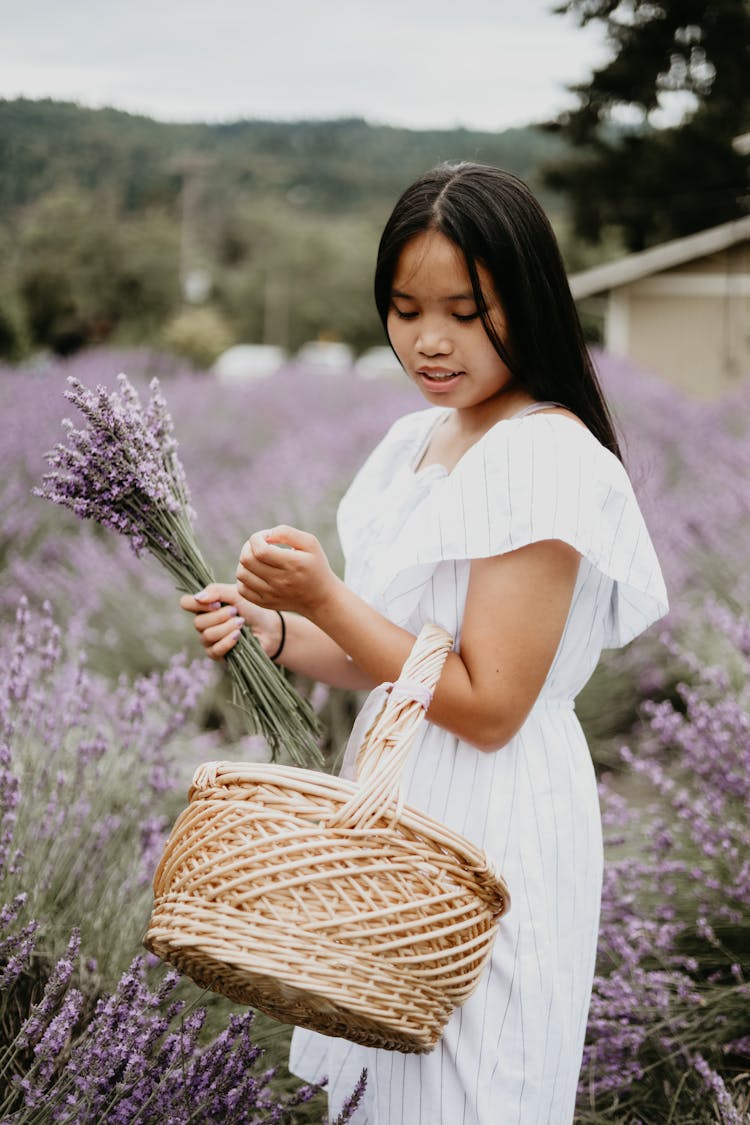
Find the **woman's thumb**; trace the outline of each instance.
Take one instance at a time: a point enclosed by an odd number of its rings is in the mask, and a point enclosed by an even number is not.
[[[217,602],[218,601],[230,604],[237,600],[238,594],[235,586],[229,584],[219,583],[211,583],[194,595],[195,600],[202,604]]]

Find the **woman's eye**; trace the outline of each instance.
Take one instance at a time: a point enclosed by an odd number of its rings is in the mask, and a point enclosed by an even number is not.
[[[464,314],[464,315],[456,313],[453,314],[455,320],[462,323],[468,323],[477,319],[479,315],[478,311],[470,314]]]
[[[418,313],[415,311],[411,311],[407,312],[400,309],[396,306],[392,304],[392,309],[395,314],[401,319],[407,320],[411,320],[417,317]]]

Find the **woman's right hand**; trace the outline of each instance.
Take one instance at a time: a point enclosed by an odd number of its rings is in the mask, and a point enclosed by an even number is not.
[[[267,654],[275,652],[281,640],[281,623],[275,610],[264,609],[242,598],[234,584],[212,583],[194,595],[183,595],[180,600],[180,608],[194,614],[194,625],[199,634],[200,640],[208,655],[215,660],[222,660],[236,644],[243,626],[249,627]]]

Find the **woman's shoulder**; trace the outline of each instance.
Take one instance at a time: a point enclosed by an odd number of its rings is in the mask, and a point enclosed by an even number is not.
[[[553,416],[559,418],[567,418],[589,433],[591,432],[584,422],[573,412],[566,407],[562,406],[556,407],[548,407],[534,412],[533,416]]]
[[[572,522],[596,524],[604,507],[617,495],[627,506],[638,506],[632,484],[622,461],[603,444],[572,410],[558,408],[529,412],[520,417],[498,423],[466,454],[444,485],[447,491],[473,498],[472,510],[480,511],[479,498],[484,497],[488,510],[497,510],[499,505],[507,505],[509,519],[525,511],[530,522],[538,526],[547,521],[546,509],[568,513]]]
[[[633,488],[628,469],[620,456],[601,441],[594,433],[574,412],[564,408],[557,410],[540,412],[529,420],[536,423],[536,428],[530,425],[527,438],[536,458],[543,462],[548,461],[554,465],[554,471],[562,474],[563,478],[568,478],[572,475],[586,475],[590,484],[616,489],[631,496]]]
[[[604,446],[579,416],[566,407],[558,406],[529,411],[519,416],[498,422],[487,431],[476,445],[476,454],[485,458],[498,459],[512,472],[514,466],[528,466],[530,460],[538,464],[560,462],[569,464],[583,460],[605,465],[611,460],[609,467],[613,472],[624,471],[621,461]],[[474,459],[470,457],[466,459],[468,469]]]
[[[486,558],[504,554],[540,541],[557,540],[570,544],[591,566],[624,590],[607,633],[609,643],[621,645],[666,611],[667,599],[659,564],[635,494],[624,465],[572,411],[557,408],[524,413],[522,417],[498,421],[463,457],[452,472],[435,476],[435,484],[411,520],[404,523],[390,563],[394,572],[407,574],[400,586],[394,577],[388,590],[400,613],[415,604],[410,593],[424,569],[443,561]]]

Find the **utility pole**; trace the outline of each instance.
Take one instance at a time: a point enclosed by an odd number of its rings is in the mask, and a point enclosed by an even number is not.
[[[265,274],[264,297],[263,342],[279,345],[288,348],[290,340],[290,287],[288,270],[283,267],[275,271],[269,267]]]
[[[206,238],[205,213],[201,223],[201,212],[205,210],[204,205],[208,173],[215,163],[215,158],[203,153],[186,151],[170,160],[170,169],[179,173],[182,178],[180,197],[181,225],[179,275],[181,292],[184,300],[192,304],[201,304],[209,297],[212,288],[211,259]]]

